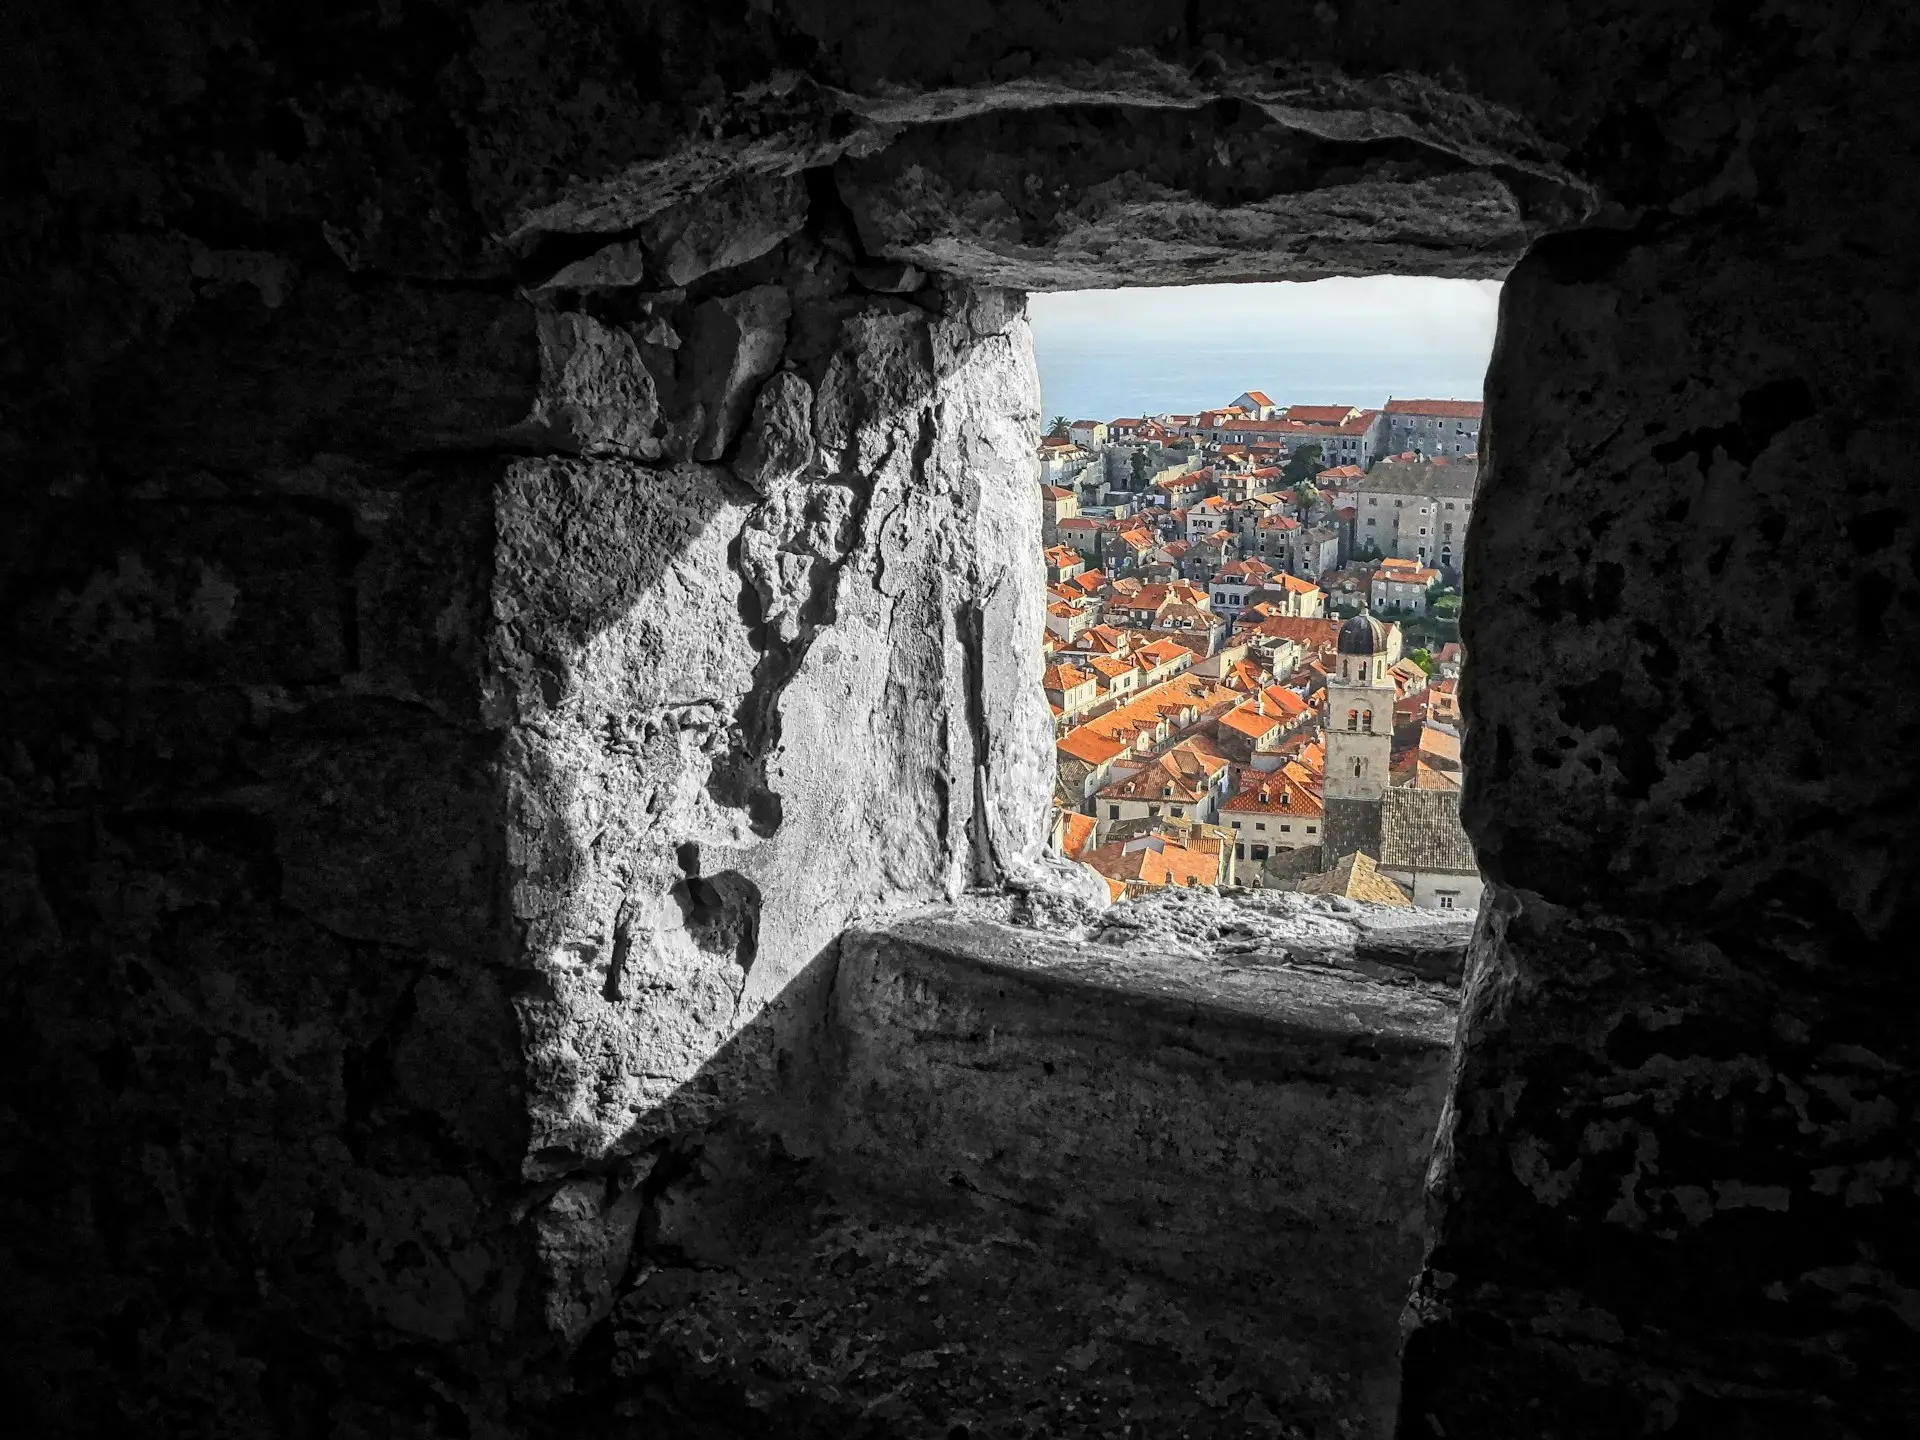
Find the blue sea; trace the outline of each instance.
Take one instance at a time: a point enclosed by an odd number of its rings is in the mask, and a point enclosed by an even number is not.
[[[1056,415],[1103,420],[1161,412],[1183,413],[1226,404],[1245,390],[1261,390],[1277,404],[1337,404],[1376,408],[1392,397],[1478,399],[1497,327],[1499,283],[1383,275],[1318,281],[1060,292],[1030,296],[1029,308],[1041,376],[1044,421]]]
[[[1034,337],[1041,378],[1043,425],[1057,415],[1104,420],[1163,412],[1186,413],[1226,404],[1247,390],[1261,390],[1277,404],[1346,404],[1375,409],[1391,397],[1479,399],[1488,357],[1486,353],[1328,353],[1282,347],[1228,348],[1163,341],[1147,350],[1069,342],[1047,336],[1037,323]]]

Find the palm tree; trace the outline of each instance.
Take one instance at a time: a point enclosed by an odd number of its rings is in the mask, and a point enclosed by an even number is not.
[[[1056,415],[1051,421],[1048,432],[1050,436],[1059,437],[1067,435],[1071,424],[1065,415]]]

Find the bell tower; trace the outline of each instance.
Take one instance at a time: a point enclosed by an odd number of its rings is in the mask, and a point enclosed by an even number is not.
[[[1365,611],[1340,627],[1336,649],[1336,665],[1326,686],[1325,756],[1323,849],[1327,865],[1356,850],[1363,850],[1378,859],[1381,807],[1389,779],[1396,685],[1388,669],[1388,627]]]

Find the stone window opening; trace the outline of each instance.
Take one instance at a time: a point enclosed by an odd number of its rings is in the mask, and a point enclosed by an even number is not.
[[[302,926],[344,976],[340,988],[373,996],[349,948],[394,942],[393,962],[418,971],[382,982],[405,1002],[348,1035],[345,1108],[354,1117],[342,1146],[372,1179],[362,1157],[409,1130],[453,1137],[478,1159],[475,1213],[526,1215],[515,1241],[545,1244],[542,1275],[565,1273],[574,1290],[544,1278],[543,1300],[560,1295],[537,1323],[569,1342],[634,1275],[620,1267],[636,1207],[682,1197],[675,1169],[700,1164],[695,1148],[707,1144],[714,1174],[731,1172],[716,1116],[735,1103],[739,1074],[759,1074],[755,1026],[768,1005],[838,943],[850,917],[1019,879],[1039,823],[1027,796],[1006,793],[1017,775],[1025,781],[1001,658],[1022,645],[1020,608],[994,578],[1024,562],[995,528],[1016,511],[1032,446],[1010,417],[1020,406],[1018,291],[1032,285],[1165,282],[1213,266],[1220,274],[1280,274],[1302,264],[1302,240],[1316,247],[1311,264],[1363,273],[1421,263],[1421,247],[1476,273],[1503,266],[1546,232],[1567,233],[1622,186],[1618,174],[1564,177],[1549,155],[1604,155],[1618,143],[1581,145],[1609,134],[1618,116],[1598,84],[1570,118],[1540,110],[1506,117],[1467,145],[1440,131],[1393,150],[1388,171],[1412,170],[1414,185],[1382,207],[1408,243],[1372,236],[1363,225],[1324,223],[1328,235],[1276,233],[1287,224],[1258,208],[1263,171],[1245,153],[1282,154],[1290,191],[1314,200],[1315,177],[1335,176],[1347,204],[1354,166],[1372,164],[1361,144],[1272,125],[1261,106],[1230,93],[1242,67],[1212,63],[1183,74],[1166,112],[1183,139],[1196,126],[1218,128],[1194,153],[1209,154],[1254,198],[1250,208],[1171,169],[1160,179],[1185,224],[1177,265],[1124,206],[1103,209],[1100,187],[1077,171],[1102,164],[1116,126],[1151,140],[1161,119],[1148,106],[1111,105],[1078,135],[1074,166],[1047,168],[1059,155],[1056,137],[1095,107],[1032,101],[980,68],[977,98],[985,118],[929,118],[911,83],[882,103],[864,94],[817,125],[801,110],[805,155],[756,151],[755,166],[813,164],[819,173],[740,171],[702,135],[698,161],[650,156],[644,184],[619,177],[619,165],[583,143],[581,171],[606,169],[605,186],[584,197],[568,187],[574,155],[557,139],[538,210],[485,216],[502,233],[520,224],[526,237],[501,254],[479,229],[443,247],[420,237],[462,225],[466,195],[443,205],[435,176],[410,215],[404,187],[376,196],[336,195],[335,214],[293,216],[330,246],[295,264],[288,305],[255,303],[246,281],[193,297],[208,262],[195,260],[192,284],[181,281],[194,307],[181,327],[169,321],[129,337],[137,362],[108,378],[139,391],[133,416],[172,416],[112,437],[130,472],[145,483],[143,444],[191,463],[194,489],[171,490],[158,462],[151,482],[166,504],[203,515],[212,489],[246,487],[247,520],[261,535],[289,527],[282,555],[327,552],[325,573],[294,576],[310,594],[346,595],[328,617],[304,594],[281,606],[270,564],[239,574],[236,628],[218,650],[202,645],[203,616],[137,655],[167,682],[202,686],[208,673],[251,698],[264,683],[276,697],[316,688],[334,708],[326,714],[252,727],[236,742],[251,751],[244,787],[218,775],[220,787],[186,797],[259,808],[248,819],[285,879],[275,878],[262,906]],[[1740,443],[1755,488],[1769,483],[1782,462],[1794,459],[1806,417],[1818,417],[1843,380],[1871,380],[1877,341],[1862,334],[1857,353],[1832,353],[1828,373],[1803,380],[1791,367],[1764,369],[1742,347],[1766,348],[1740,333],[1740,306],[1760,310],[1798,339],[1792,304],[1764,303],[1775,292],[1767,257],[1739,250],[1742,242],[1674,210],[1670,222],[1703,256],[1731,253],[1739,302],[1715,299],[1712,278],[1658,232],[1573,236],[1579,245],[1541,242],[1516,303],[1535,305],[1541,322],[1500,367],[1507,394],[1518,398],[1501,416],[1510,487],[1490,502],[1502,507],[1512,592],[1497,576],[1486,593],[1486,633],[1602,640],[1619,648],[1617,664],[1578,679],[1634,687],[1639,711],[1655,714],[1672,698],[1654,667],[1639,667],[1631,584],[1626,617],[1606,629],[1584,618],[1582,602],[1529,608],[1520,591],[1541,548],[1523,538],[1554,530],[1552,506],[1579,492],[1576,483],[1532,455],[1549,451],[1549,417],[1585,430],[1583,437],[1643,493],[1693,484],[1694,456],[1683,447],[1672,462],[1658,458],[1673,437],[1749,430],[1743,404],[1723,398],[1750,394],[1752,406],[1778,419],[1766,439]],[[1645,1178],[1635,1190],[1599,1184],[1602,1157],[1578,1150],[1581,1126],[1616,1124],[1598,1100],[1573,1092],[1562,1115],[1492,1111],[1484,1097],[1464,1088],[1461,1112],[1483,1129],[1465,1123],[1447,1238],[1465,1278],[1445,1296],[1430,1289],[1421,1324],[1454,1345],[1408,1381],[1445,1418],[1447,1433],[1475,1433],[1456,1418],[1467,1374],[1495,1355],[1499,1368],[1489,1387],[1552,1398],[1546,1368],[1499,1355],[1481,1323],[1516,1316],[1543,1293],[1556,1256],[1517,1241],[1512,1251],[1483,1230],[1474,1209],[1509,1193],[1577,1242],[1588,1234],[1637,1256],[1656,1226],[1683,1279],[1697,1227],[1661,1211]],[[1624,757],[1595,799],[1568,778],[1583,767],[1551,760],[1556,726],[1604,748],[1605,723],[1528,714],[1514,697],[1526,687],[1511,671],[1487,671],[1479,702],[1513,727],[1511,763],[1477,783],[1490,811],[1512,792],[1521,800],[1501,864],[1509,875],[1538,880],[1555,905],[1621,913],[1635,920],[1672,894],[1650,880],[1580,864],[1605,842],[1648,846],[1659,859],[1659,824],[1666,817]],[[420,359],[376,367],[356,338],[327,338],[316,353],[312,331],[290,330],[351,290],[327,325],[345,325],[367,295],[416,308],[488,365],[493,336],[515,341],[513,366],[473,377],[433,373],[431,386],[410,385]],[[1590,415],[1549,416],[1557,397],[1594,392],[1578,340],[1593,329],[1596,354],[1641,354],[1631,342],[1658,333],[1687,349],[1691,327],[1681,322],[1706,315],[1725,341],[1720,354],[1689,357],[1700,372],[1726,367],[1712,402],[1656,392],[1632,373],[1606,377]],[[433,1032],[449,1016],[501,1022],[503,1059],[478,1083],[533,1130],[525,1151],[494,1160],[494,1135],[471,1128],[458,1077],[439,1088],[419,1079],[439,1057],[463,1054],[466,1037]],[[1504,1058],[1529,1079],[1528,1101],[1556,1077],[1540,1037],[1571,1034],[1558,1009],[1556,960],[1517,923],[1487,949],[1510,973],[1537,981]],[[448,1240],[451,1270],[375,1252],[379,1237],[334,1268],[374,1278],[351,1303],[396,1313],[409,1303],[392,1299],[410,1289],[427,1294],[476,1252]],[[1809,933],[1878,941],[1867,901],[1821,887],[1811,865],[1787,871],[1780,904]],[[46,848],[30,885],[77,935],[93,924],[103,957],[131,948],[103,921],[78,912],[81,882],[57,890],[52,879],[70,846],[67,815],[35,816],[35,842]],[[88,821],[108,837],[72,849],[75,874],[102,891],[112,890],[112,865],[147,862],[116,808],[124,796],[148,803],[106,772],[96,781],[112,792]],[[183,346],[208,335],[210,384],[227,398],[255,393],[276,433],[270,444],[246,429],[245,405],[228,404],[217,422],[164,404],[196,356]],[[111,535],[103,553],[146,544],[193,576],[199,562],[254,553],[168,511],[172,530]],[[331,462],[296,472],[306,435],[412,475],[430,457],[415,490],[394,484],[374,498],[347,492]],[[1630,947],[1600,958],[1621,1002],[1617,1049],[1640,1046],[1632,1015],[1660,1015],[1659,980],[1637,978]],[[976,224],[970,207],[994,193],[975,160],[1035,162],[989,173],[1043,174],[1067,196],[996,207],[991,228]],[[1753,1223],[1758,1234],[1795,1220],[1827,1197],[1728,1191],[1739,1214],[1711,1216],[1708,1227]],[[1670,407],[1668,431],[1629,455],[1607,451],[1608,406]],[[235,345],[275,383],[249,392],[218,354],[247,333],[222,308],[239,302],[268,337],[293,335],[292,344]],[[596,1072],[569,1070],[563,1059],[578,1034],[642,1037]],[[403,840],[390,844],[379,804],[382,790],[418,789],[431,798]],[[100,1070],[147,1064],[140,1024],[125,1020],[141,998],[129,993]],[[253,984],[236,957],[254,942],[215,935],[193,981],[235,977]],[[350,404],[296,369],[315,353],[338,356],[343,378],[385,377],[350,393]],[[1624,1317],[1620,1353],[1655,1367],[1645,1307]],[[1662,1165],[1677,1164],[1685,1129],[1663,1117],[1630,1112],[1649,1135],[1658,1133]],[[451,867],[420,876],[419,852],[462,856],[474,835],[472,897]],[[247,669],[262,653],[316,654],[287,684]],[[1725,932],[1699,929],[1737,971],[1739,946],[1768,937],[1729,918]],[[1706,571],[1674,577],[1666,606],[1723,593]],[[1754,1028],[1761,1045],[1780,1049],[1778,1015],[1793,1013],[1789,983],[1767,980],[1782,1000]],[[179,712],[215,725],[233,694],[196,689]],[[1602,584],[1614,535],[1657,528],[1655,517],[1629,515],[1594,540]],[[687,193],[724,192],[703,229],[695,215],[660,208]],[[498,803],[436,769],[501,775]],[[1685,994],[1674,1003],[1687,1018],[1649,1048],[1725,1017],[1703,1017]],[[988,1202],[977,1171],[938,1180],[952,1194]],[[1538,913],[1517,879],[1510,895],[1548,935],[1560,911]],[[288,477],[336,490],[283,505]],[[941,565],[923,543],[929,536],[958,544],[961,563]],[[66,518],[62,497],[29,533],[55,537]],[[809,88],[767,88],[784,105],[820,104]],[[1657,174],[1635,180],[1657,212],[1667,196]],[[456,455],[465,492],[433,489]],[[1821,1055],[1842,1049],[1823,1018],[1812,1048]],[[1544,354],[1568,373],[1529,377],[1522,372]],[[261,264],[239,250],[216,254],[213,268]],[[1737,916],[1725,899],[1689,897],[1704,912]],[[458,1301],[448,1324],[466,1325],[482,1303]],[[1737,224],[1754,216],[1736,192],[1724,201]],[[911,1074],[908,1051],[871,1078]],[[509,953],[512,963],[488,969],[463,957]],[[120,660],[103,641],[87,663],[109,667]],[[1627,1069],[1596,1052],[1595,1073],[1611,1077]],[[1709,1356],[1708,1369],[1732,1374],[1736,1354]],[[1525,141],[1509,165],[1481,158]],[[389,1103],[419,1100],[417,1126]],[[715,132],[777,138],[777,126]],[[1392,172],[1367,176],[1365,188],[1399,184]],[[651,283],[626,284],[634,255]],[[1564,127],[1537,146],[1527,127]],[[140,717],[162,740],[172,719]],[[238,243],[278,243],[270,226]],[[309,616],[305,630],[282,627],[280,615]],[[464,269],[463,255],[485,253],[489,267]],[[1724,456],[1699,455],[1699,471],[1730,463]],[[537,405],[529,430],[502,433]],[[1842,278],[1880,263],[1857,255]],[[649,775],[670,772],[687,783],[656,786]],[[1878,861],[1886,848],[1870,835],[1860,843]],[[266,262],[259,293],[281,285]],[[1768,795],[1739,802],[1770,816]],[[859,65],[829,79],[857,86]],[[683,1019],[680,1048],[660,1042]],[[1681,932],[1692,922],[1677,910],[1664,915]],[[1704,791],[1701,803],[1725,809],[1732,802]],[[674,1276],[686,1291],[699,1286],[698,1273]],[[1455,221],[1476,229],[1463,241],[1448,228]],[[1751,620],[1756,638],[1784,638]],[[1632,1224],[1605,1220],[1616,1203]],[[344,288],[332,255],[354,275]],[[861,1041],[882,1046],[877,1022]],[[1736,549],[1727,588],[1745,563]],[[451,617],[437,630],[417,616]]]

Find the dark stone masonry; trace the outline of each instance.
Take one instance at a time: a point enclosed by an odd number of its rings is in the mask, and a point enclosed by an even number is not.
[[[1157,1435],[1870,1438],[1910,1434],[1920,1404],[1919,766],[1920,491],[1913,479],[1920,23],[1898,6],[1082,3],[537,0],[79,6],[30,0],[5,8],[0,783],[5,982],[4,1390],[17,1431],[54,1436]],[[1130,920],[1047,857],[1029,290],[1371,273],[1505,278],[1465,607],[1466,824],[1490,886],[1455,989],[1461,933],[1408,934],[1341,901],[1275,914],[1182,896]]]

